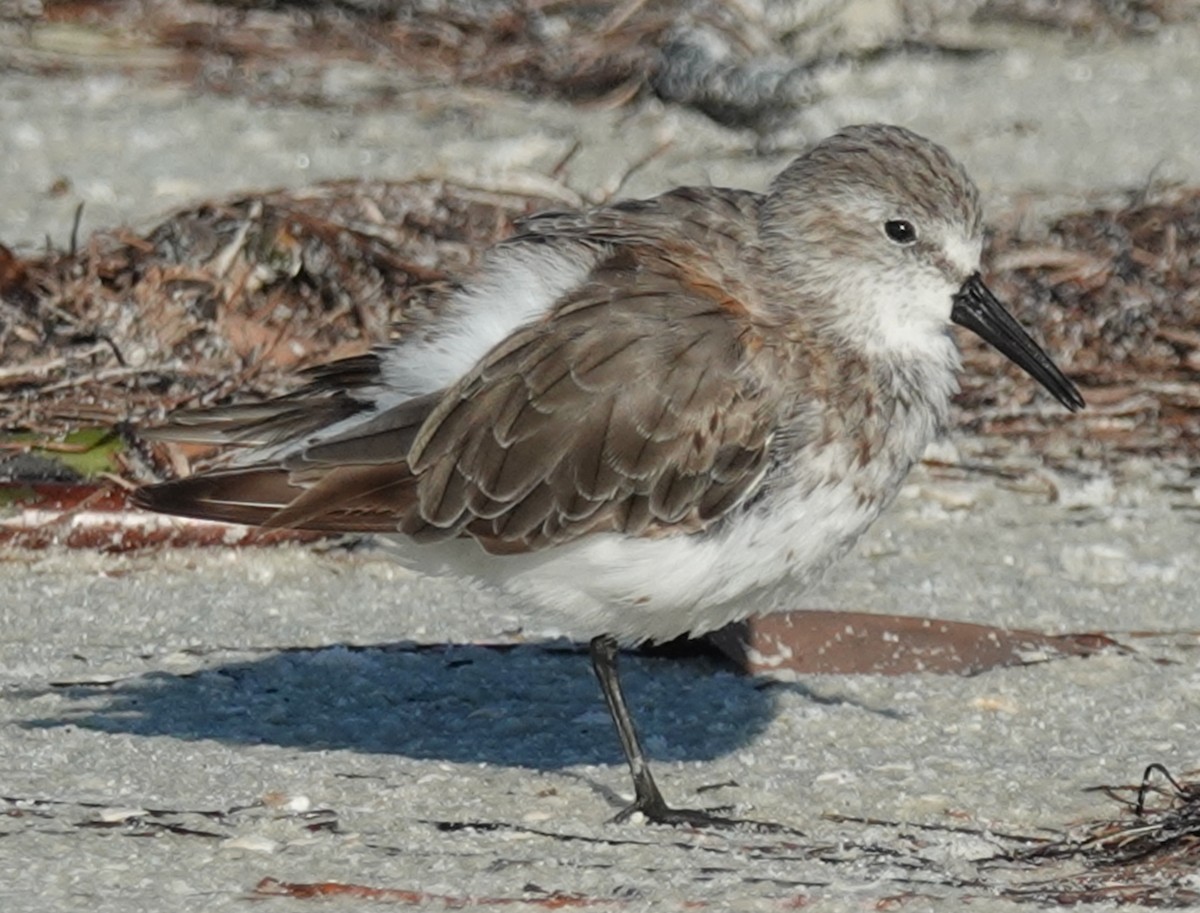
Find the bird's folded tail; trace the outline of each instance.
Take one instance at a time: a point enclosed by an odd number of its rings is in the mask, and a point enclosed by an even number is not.
[[[243,468],[232,468],[144,487],[134,492],[133,503],[142,509],[201,519],[275,528],[289,528],[323,532],[395,532],[414,506],[413,477],[404,464],[344,466],[311,474],[291,471],[275,463]]]
[[[133,493],[134,506],[153,511],[209,520],[266,526],[271,517],[291,503],[302,492],[290,482],[290,472],[278,466],[261,466],[245,469],[230,469],[143,487]]]
[[[374,411],[376,398],[383,384],[379,354],[373,352],[346,358],[305,370],[306,383],[293,392],[262,402],[175,410],[166,424],[153,428],[143,428],[138,432],[148,439],[231,445],[242,447],[273,447],[302,441],[312,434],[360,414]]]

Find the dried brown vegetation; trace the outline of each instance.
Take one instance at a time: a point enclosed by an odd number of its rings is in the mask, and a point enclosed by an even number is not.
[[[0,262],[0,426],[52,438],[74,428],[151,421],[178,406],[269,397],[289,389],[297,370],[386,341],[423,319],[455,277],[470,271],[483,249],[511,231],[514,219],[552,202],[542,198],[433,181],[398,183],[346,181],[209,203],[174,214],[143,237],[124,231],[97,233],[76,254],[55,252],[22,260],[4,250]],[[964,335],[965,367],[959,419],[970,431],[1001,441],[1030,441],[1059,461],[1145,455],[1193,465],[1200,454],[1200,191],[1177,189],[1154,199],[1064,217],[1045,232],[1003,232],[991,240],[992,281],[1084,389],[1090,408],[1067,419],[993,351]]]
[[[1200,897],[1193,877],[1200,858],[1200,788],[1195,781],[1179,783],[1159,763],[1147,767],[1141,787],[1105,787],[1099,788],[1123,807],[1120,818],[1096,820],[1029,849],[1007,855],[1009,861],[1049,864],[1070,860],[1084,864],[1076,874],[1037,881],[1003,891],[1009,899],[1040,904],[1050,903],[1065,906],[1103,902],[1140,905],[1159,909],[1195,909]],[[1165,775],[1170,788],[1149,790],[1152,776]],[[1151,804],[1146,801],[1148,793],[1153,792]]]
[[[1141,36],[1200,13],[1192,0],[959,0],[931,5],[924,0],[895,0],[892,10],[870,10],[891,25],[864,39],[846,24],[842,0],[737,4],[703,0],[427,0],[418,4],[393,0],[202,0],[25,0],[35,29],[49,23],[79,30],[59,53],[54,38],[0,50],[0,64],[56,73],[108,57],[210,93],[236,95],[262,102],[367,108],[387,106],[411,90],[456,84],[592,104],[619,104],[650,94],[701,110],[719,122],[768,132],[820,95],[814,77],[837,61],[864,60],[906,47],[962,53],[971,49],[943,44],[940,31],[966,23],[1034,26],[1081,36]]]
[[[295,370],[333,358],[359,353],[399,331],[458,275],[470,270],[482,248],[511,231],[512,220],[548,201],[434,181],[402,182],[335,182],[300,190],[244,196],[177,212],[143,237],[123,230],[96,233],[78,253],[53,253],[21,260],[4,250],[0,263],[0,426],[53,436],[80,425],[111,425],[158,416],[180,405],[271,396],[285,391]]]
[[[1200,448],[1200,190],[1176,188],[1149,199],[1134,198],[1125,206],[1071,214],[1056,221],[1047,232],[1002,232],[990,241],[994,286],[1043,337],[1048,348],[1084,390],[1089,409],[1067,421],[1030,405],[1033,388],[1007,370],[999,375],[1000,358],[976,342],[968,342],[961,403],[967,428],[982,434],[1043,439],[1068,433],[1072,456],[1113,461],[1133,454],[1195,464]]]

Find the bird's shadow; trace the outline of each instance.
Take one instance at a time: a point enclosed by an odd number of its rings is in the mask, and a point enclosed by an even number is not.
[[[51,687],[71,703],[58,716],[26,720],[26,728],[79,727],[99,731],[200,740],[401,755],[413,758],[556,769],[576,764],[617,763],[623,760],[584,650],[557,644],[530,644],[511,647],[394,644],[364,647],[339,645],[308,649],[288,649],[180,675],[160,671],[113,683],[59,682]],[[709,760],[748,744],[774,717],[778,688],[743,675],[705,651],[692,649],[665,655],[622,654],[622,680],[648,753],[660,761]]]
[[[53,689],[71,704],[55,717],[28,720],[25,726],[40,728],[74,726],[100,731],[246,744],[269,744],[313,750],[341,749],[461,762],[555,768],[576,764],[617,762],[621,757],[585,653],[564,647],[530,645],[502,648],[462,645],[421,646],[398,644],[363,647],[336,645],[313,649],[289,649],[180,675],[161,671],[114,683],[60,682]],[[702,656],[685,661],[622,656],[622,678],[649,752],[658,758],[674,760],[711,758],[746,742],[768,722],[774,700],[750,681]]]

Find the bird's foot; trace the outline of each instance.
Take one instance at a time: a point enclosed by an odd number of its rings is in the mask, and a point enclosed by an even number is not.
[[[625,823],[638,813],[649,823],[680,827],[705,828],[762,827],[758,822],[730,817],[719,813],[731,811],[728,806],[704,810],[696,809],[678,809],[667,805],[659,796],[655,799],[639,799],[624,809],[611,819],[613,823]]]

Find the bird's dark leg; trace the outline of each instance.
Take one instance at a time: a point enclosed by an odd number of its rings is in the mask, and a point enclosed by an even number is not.
[[[613,819],[618,822],[626,820],[635,812],[640,812],[651,822],[664,824],[702,826],[730,826],[741,822],[700,811],[673,809],[666,804],[652,776],[648,762],[628,710],[618,676],[617,662],[618,644],[611,635],[600,635],[590,642],[591,661],[631,771],[635,788],[635,801]]]

